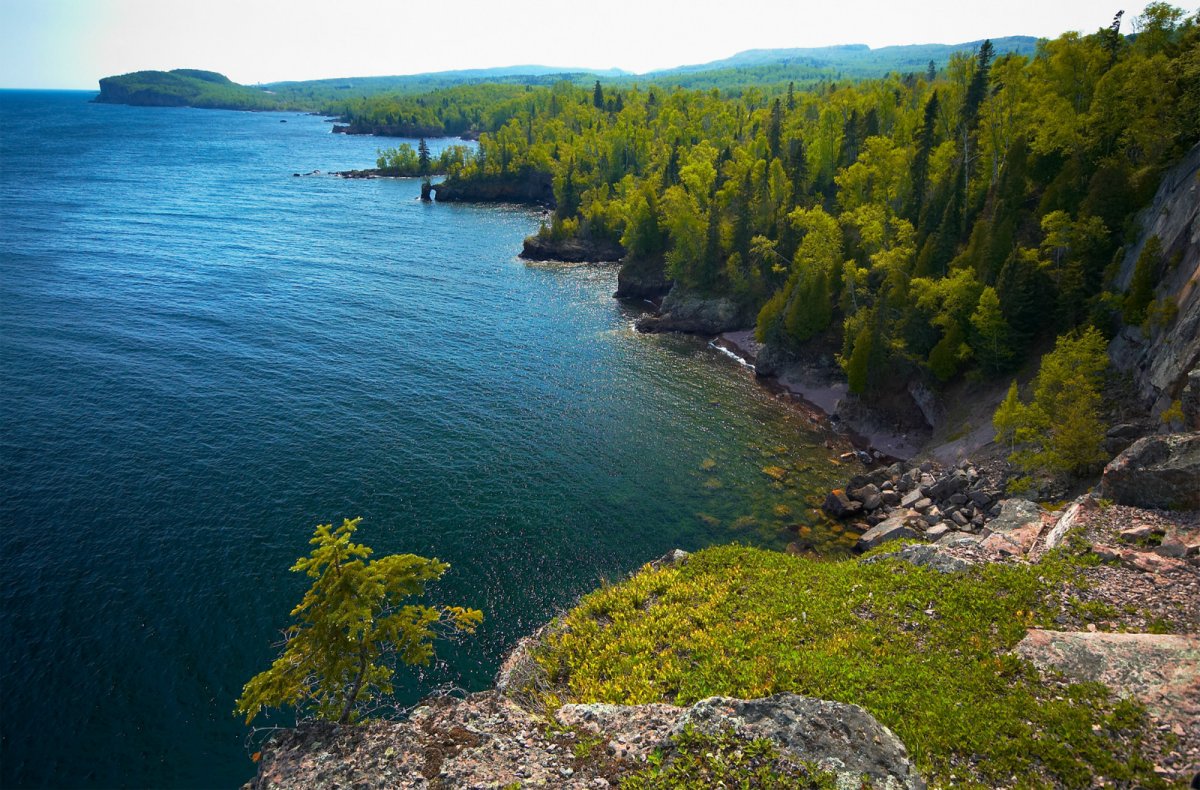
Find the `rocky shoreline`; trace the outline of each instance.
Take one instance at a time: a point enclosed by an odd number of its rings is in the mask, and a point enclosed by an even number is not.
[[[1051,684],[1098,682],[1142,704],[1149,718],[1148,737],[1138,748],[1165,782],[1186,783],[1200,770],[1200,582],[1200,510],[1163,510],[1125,504],[1125,491],[1157,490],[1168,498],[1178,496],[1161,481],[1200,482],[1200,432],[1173,436],[1166,458],[1150,436],[1135,443],[1110,463],[1099,486],[1056,512],[1003,494],[1004,467],[966,463],[950,467],[895,464],[854,476],[826,501],[827,512],[869,526],[859,544],[864,551],[905,537],[894,551],[878,550],[854,563],[903,562],[945,574],[960,574],[993,562],[1036,565],[1063,548],[1096,557],[1054,593],[1062,603],[1053,628],[1031,627],[1011,652],[1040,670]],[[461,697],[440,697],[425,701],[405,721],[375,721],[351,728],[319,723],[277,733],[262,748],[258,773],[246,790],[329,787],[526,787],[611,788],[661,762],[681,759],[681,732],[697,731],[743,744],[762,738],[778,747],[785,765],[812,764],[835,775],[839,787],[866,774],[873,787],[920,788],[926,786],[899,738],[860,707],[786,693],[755,700],[713,697],[690,706],[567,704],[547,712],[528,691],[551,686],[533,655],[553,634],[549,625],[516,645],[500,669],[494,689]],[[675,550],[648,568],[686,565],[690,555]]]

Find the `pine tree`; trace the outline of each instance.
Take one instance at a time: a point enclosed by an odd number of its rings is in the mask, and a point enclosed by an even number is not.
[[[1033,400],[1027,405],[1021,405],[1016,397],[1015,381],[1008,396],[992,419],[999,436],[1005,437],[1016,449],[1009,458],[1026,472],[1043,471],[1055,474],[1078,474],[1089,470],[1105,459],[1103,445],[1106,429],[1100,413],[1102,376],[1109,363],[1104,337],[1092,326],[1081,332],[1073,332],[1059,337],[1054,350],[1043,357],[1034,384]]]
[[[446,563],[409,554],[391,555],[368,561],[372,549],[351,541],[361,519],[347,519],[335,530],[331,524],[319,525],[310,543],[314,548],[308,557],[301,557],[290,570],[306,574],[315,581],[291,614],[297,622],[287,630],[283,652],[270,668],[249,680],[236,703],[236,713],[245,715],[248,724],[265,708],[290,706],[317,718],[345,724],[356,720],[365,702],[391,692],[396,664],[428,664],[433,655],[432,640],[442,631],[447,635],[472,632],[483,619],[480,611],[456,607],[436,607],[414,604],[400,606],[399,600],[423,594],[427,584],[440,578],[449,567]]]
[[[430,169],[431,159],[428,144],[424,138],[420,138],[418,145],[418,165],[419,175],[426,176],[430,174]]]
[[[596,79],[593,92],[593,106],[598,109],[602,110],[605,109],[605,100],[602,88],[599,80]]]
[[[982,368],[989,373],[998,373],[1008,368],[1013,358],[1012,331],[1002,312],[999,298],[994,288],[986,286],[981,293],[976,307],[970,317],[970,322],[972,329],[972,346]]]
[[[1125,298],[1122,310],[1122,317],[1126,325],[1137,326],[1145,320],[1148,307],[1153,300],[1155,287],[1161,262],[1161,242],[1156,235],[1148,238],[1136,263],[1128,294]]]
[[[782,127],[782,110],[780,101],[777,97],[772,104],[767,134],[768,149],[770,158],[777,158],[780,154]]]
[[[857,394],[865,393],[870,381],[870,365],[874,352],[874,347],[875,340],[873,328],[875,322],[868,316],[863,322],[854,339],[853,349],[845,367],[849,392]]]
[[[935,89],[925,105],[923,125],[916,143],[916,148],[911,168],[911,195],[906,215],[914,225],[918,225],[924,207],[928,188],[928,175],[929,159],[934,147],[938,109],[938,94]]]

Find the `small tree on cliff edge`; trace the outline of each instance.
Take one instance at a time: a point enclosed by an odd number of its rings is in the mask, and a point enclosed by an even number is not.
[[[409,554],[391,555],[366,562],[373,550],[350,540],[361,519],[355,518],[334,529],[331,524],[319,525],[310,543],[315,547],[309,556],[300,558],[290,570],[305,573],[316,581],[291,613],[297,622],[286,630],[282,653],[267,670],[250,679],[236,703],[236,712],[251,722],[263,708],[290,706],[317,718],[345,724],[357,719],[365,703],[391,691],[397,661],[411,665],[428,663],[432,657],[434,637],[473,632],[483,613],[473,609],[398,604],[403,598],[423,594],[426,584],[437,580],[449,567],[446,563]]]
[[[1019,400],[1015,383],[1010,387],[1008,396],[992,417],[998,440],[1007,441],[1014,450],[1009,459],[1026,472],[1042,471],[1054,474],[1082,474],[1106,459],[1103,447],[1106,429],[1101,413],[1101,390],[1103,374],[1109,363],[1104,337],[1094,328],[1089,327],[1081,332],[1072,332],[1058,338],[1054,350],[1043,357],[1034,385],[1033,400],[1026,405]]]

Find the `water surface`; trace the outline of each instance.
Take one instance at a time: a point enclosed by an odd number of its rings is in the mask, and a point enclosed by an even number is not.
[[[361,540],[380,551],[436,555],[453,565],[436,597],[485,610],[481,631],[426,672],[401,678],[403,705],[440,685],[486,688],[505,649],[603,578],[615,579],[668,550],[738,540],[782,547],[808,519],[808,498],[835,475],[821,436],[802,415],[784,408],[734,363],[695,339],[637,335],[630,327],[638,308],[613,301],[614,267],[529,265],[514,256],[540,217],[525,208],[422,204],[413,180],[350,181],[292,173],[371,166],[380,140],[329,134],[325,121],[312,116],[93,105],[89,94],[1,92],[0,241],[0,555],[2,559],[2,785],[232,787],[251,776],[243,725],[230,714],[241,685],[275,655],[271,645],[306,584],[286,568],[304,552],[314,524],[362,515]],[[827,550],[839,539],[819,530],[808,537]]]

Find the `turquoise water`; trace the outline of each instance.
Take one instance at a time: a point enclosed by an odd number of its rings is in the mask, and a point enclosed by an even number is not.
[[[92,105],[89,94],[1,92],[0,243],[0,546],[2,561],[2,783],[6,786],[234,786],[252,775],[243,725],[230,714],[241,684],[273,658],[272,643],[306,584],[286,568],[305,551],[314,524],[362,515],[359,538],[379,551],[436,555],[452,564],[435,597],[483,609],[487,619],[475,638],[441,653],[437,666],[401,678],[401,705],[439,687],[484,688],[506,648],[604,578],[615,579],[668,550],[737,540],[781,547],[809,520],[810,498],[835,477],[821,433],[801,414],[783,407],[736,364],[696,339],[637,335],[630,327],[640,308],[614,302],[615,268],[527,264],[514,257],[539,216],[515,207],[422,204],[417,181],[293,177],[292,173],[371,166],[379,140],[330,134],[324,120],[311,116]],[[808,537],[825,550],[842,544],[820,528]]]

